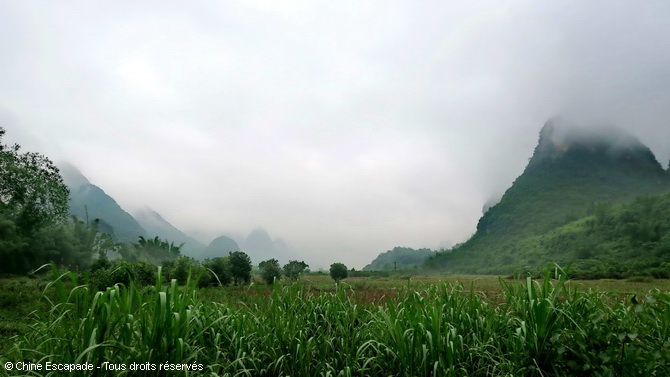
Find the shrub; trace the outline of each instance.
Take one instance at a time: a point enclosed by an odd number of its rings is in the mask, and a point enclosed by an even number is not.
[[[101,258],[94,266],[90,273],[90,282],[97,290],[104,290],[117,284],[129,285],[131,280],[139,286],[154,285],[156,281],[157,268],[155,265],[145,262],[137,262],[133,263],[123,260],[118,260],[103,262]]]

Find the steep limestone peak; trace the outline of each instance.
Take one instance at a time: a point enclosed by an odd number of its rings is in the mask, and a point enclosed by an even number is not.
[[[90,184],[90,182],[81,172],[77,167],[66,161],[58,163],[58,167],[63,178],[65,184],[71,188],[77,188],[83,185]]]

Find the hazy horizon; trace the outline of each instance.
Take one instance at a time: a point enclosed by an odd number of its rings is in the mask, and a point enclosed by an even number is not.
[[[579,124],[615,124],[640,139],[665,167],[670,156],[670,51],[664,47],[670,44],[670,2],[614,3],[604,1],[544,3],[526,1],[442,2],[383,1],[322,3],[310,1],[180,2],[21,2],[0,0],[0,125],[7,130],[6,141],[22,143],[24,150],[43,153],[54,161],[68,160],[130,213],[146,205],[192,237],[243,236],[262,226],[272,238],[280,238],[316,270],[337,261],[359,269],[383,252],[397,246],[436,248],[441,242],[462,242],[472,234],[487,199],[500,195],[524,169],[546,120],[559,114]]]

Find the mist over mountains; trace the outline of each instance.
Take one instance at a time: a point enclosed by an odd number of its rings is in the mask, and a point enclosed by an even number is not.
[[[218,236],[206,245],[174,226],[153,209],[146,207],[136,210],[132,215],[123,209],[116,201],[99,187],[93,184],[73,165],[67,162],[61,162],[59,167],[65,183],[70,189],[70,197],[69,208],[71,214],[84,221],[100,220],[99,227],[100,231],[111,234],[115,240],[127,243],[136,243],[140,236],[152,238],[157,237],[162,240],[167,240],[178,245],[183,244],[181,249],[183,254],[200,260],[224,256],[233,251],[244,251],[250,256],[254,264],[274,257],[283,263],[287,263],[289,258],[297,260],[298,256],[291,252],[283,240],[279,238],[272,239],[265,229],[259,227],[252,230],[247,237],[241,238],[239,243],[232,238],[225,235]]]
[[[206,246],[177,228],[167,221],[158,213],[149,207],[134,211],[134,217],[150,236],[157,236],[161,239],[166,239],[178,245],[183,244],[182,249],[182,254],[193,257],[198,259],[202,259],[202,251]]]
[[[630,134],[616,127],[579,127],[560,118],[553,118],[546,122],[539,135],[538,143],[524,171],[495,205],[485,206],[485,212],[478,223],[476,233],[462,245],[429,260],[431,266],[442,269],[461,272],[481,272],[503,273],[516,266],[533,266],[550,261],[553,257],[542,240],[550,232],[594,213],[600,204],[627,203],[641,195],[660,194],[670,191],[670,173],[662,167],[648,147]],[[564,245],[566,250],[574,246],[568,242]],[[569,255],[560,260],[570,261]]]
[[[89,182],[87,178],[75,167],[67,162],[60,164],[61,174],[65,183],[70,189],[69,212],[84,221],[91,221],[95,219],[100,219],[100,230],[104,232],[112,234],[115,239],[122,242],[136,242],[140,236],[147,236],[147,232],[142,227],[133,216],[121,208],[119,204],[110,196],[105,193],[101,188]]]
[[[539,133],[538,143],[523,172],[500,198],[494,196],[483,205],[484,213],[478,222],[475,234],[465,242],[451,249],[452,244],[446,241],[437,248],[444,250],[436,254],[436,250],[398,247],[381,254],[364,268],[368,270],[396,268],[398,262],[402,268],[418,268],[425,260],[431,267],[460,272],[500,272],[519,265],[531,265],[552,259],[539,249],[534,249],[535,257],[515,254],[518,249],[532,237],[538,237],[588,215],[598,203],[623,203],[643,194],[663,193],[670,190],[670,174],[656,159],[650,149],[634,136],[614,126],[583,127],[558,118],[552,118],[546,122]],[[231,251],[241,250],[247,253],[256,265],[261,261],[276,257],[283,265],[292,259],[305,259],[290,250],[280,237],[273,238],[264,228],[256,227],[246,236],[222,233],[207,244],[177,228],[156,211],[148,207],[135,211],[132,216],[100,188],[92,183],[71,164],[62,164],[61,172],[71,191],[70,212],[83,220],[99,218],[101,231],[112,233],[119,242],[136,242],[139,236],[164,239],[183,245],[182,253],[200,260],[226,255]]]

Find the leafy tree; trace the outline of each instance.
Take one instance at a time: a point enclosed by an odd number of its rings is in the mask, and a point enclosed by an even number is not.
[[[261,262],[259,265],[260,272],[263,279],[267,284],[272,284],[275,279],[280,279],[282,271],[278,260],[273,258],[266,261]]]
[[[160,240],[157,236],[152,239],[146,239],[140,235],[138,243],[134,245],[138,255],[141,259],[143,257],[156,264],[166,260],[174,260],[180,256],[181,248],[185,244],[176,245],[172,242],[168,242],[167,240]]]
[[[232,279],[231,269],[230,262],[230,257],[216,257],[218,258],[209,259],[204,262],[203,265],[209,272],[215,274],[216,276],[212,276],[210,283],[210,285],[218,285],[219,283],[222,285],[227,285],[231,283]]]
[[[166,276],[168,280],[176,279],[179,285],[183,285],[187,283],[190,273],[191,279],[199,278],[201,267],[199,262],[192,258],[184,256],[180,256],[174,260],[168,260],[163,262],[163,267],[164,267]]]
[[[284,265],[283,269],[284,271],[284,275],[293,280],[296,280],[305,270],[309,268],[309,265],[304,262],[305,261],[290,260],[288,264]]]
[[[251,272],[252,266],[250,257],[245,253],[241,251],[229,252],[229,259],[231,275],[236,286],[240,283],[246,283],[250,282],[251,278]]]
[[[66,218],[68,211],[68,198],[69,190],[64,183],[57,167],[45,156],[32,152],[21,153],[19,144],[9,146],[2,144],[2,138],[6,131],[0,126],[0,211],[6,214],[16,223],[18,231],[26,235],[31,235],[40,228]]]
[[[344,279],[348,276],[348,271],[346,266],[342,263],[333,263],[330,267],[330,274],[331,278],[338,282]]]

